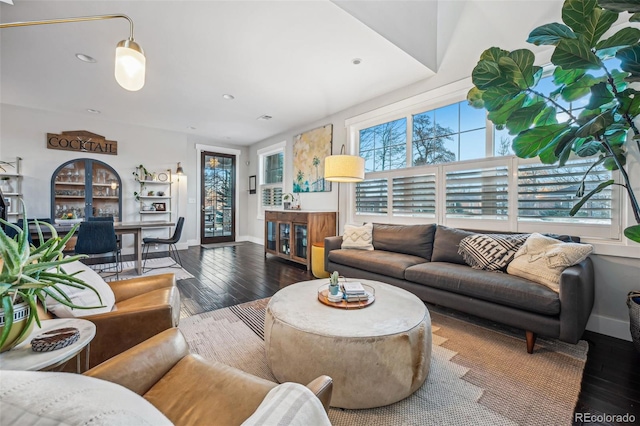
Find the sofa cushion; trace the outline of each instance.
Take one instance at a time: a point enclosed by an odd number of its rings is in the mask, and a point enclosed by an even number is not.
[[[507,272],[512,275],[521,277],[545,285],[554,291],[559,292],[560,277],[563,270],[586,259],[594,248],[590,244],[570,243],[565,243],[537,233],[533,233],[515,255],[513,260],[507,268]]]
[[[404,279],[405,273],[405,269],[411,266],[426,262],[426,258],[399,253],[389,252],[381,250],[365,251],[339,249],[330,251],[328,257],[330,262],[344,265],[376,273],[401,279]]]
[[[18,425],[22,426],[33,425],[141,425],[156,426],[173,424],[161,412],[143,398],[125,387],[106,381],[77,374],[65,373],[21,371],[0,371],[0,420],[3,425]]]
[[[391,252],[402,253],[422,257],[429,261],[431,260],[436,224],[418,225],[405,225],[383,224],[373,223],[373,246],[375,250],[383,250]]]
[[[341,248],[344,249],[373,250],[374,248],[372,244],[372,223],[368,223],[361,226],[346,224],[344,230]]]
[[[517,251],[528,238],[528,234],[475,234],[461,239],[458,253],[462,256],[467,264],[473,268],[491,271],[500,271],[505,270]]]
[[[82,317],[109,312],[112,310],[115,302],[115,296],[110,286],[93,270],[88,266],[79,261],[76,261],[61,265],[61,269],[65,272],[71,274],[80,271],[76,276],[95,289],[100,295],[100,297],[92,290],[88,288],[81,289],[68,286],[59,286],[70,298],[72,303],[78,306],[94,307],[90,309],[74,309],[58,302],[50,296],[46,296],[46,308],[59,318],[65,318]]]
[[[433,247],[433,253],[431,259],[434,262],[446,262],[464,265],[467,265],[463,257],[458,253],[460,241],[466,237],[477,233],[459,229],[446,227],[447,226],[437,225]]]
[[[305,426],[309,425],[328,426],[332,426],[320,401],[307,387],[297,383],[286,382],[277,386],[270,391],[257,409],[241,426],[284,425],[296,425]]]
[[[558,315],[560,311],[560,302],[558,293],[528,280],[506,274],[473,269],[468,266],[442,262],[431,262],[409,267],[405,272],[405,278],[409,281],[487,301],[546,315]]]

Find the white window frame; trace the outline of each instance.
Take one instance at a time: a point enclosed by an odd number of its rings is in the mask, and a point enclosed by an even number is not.
[[[283,156],[283,178],[281,184],[268,184],[269,187],[281,187],[283,193],[284,195],[284,186],[287,178],[286,157],[286,140],[267,147],[257,150],[258,160],[258,174],[259,178],[258,185],[258,191],[260,195],[258,198],[257,209],[257,218],[264,221],[264,214],[266,210],[282,209],[281,205],[279,209],[277,206],[262,206],[262,189],[268,185],[264,183],[264,161],[266,157],[282,152]]]

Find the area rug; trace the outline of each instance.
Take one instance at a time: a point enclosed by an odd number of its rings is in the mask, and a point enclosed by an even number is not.
[[[418,425],[570,425],[580,389],[588,346],[584,340],[573,346],[552,340],[538,339],[534,354],[527,354],[524,340],[497,329],[489,328],[432,311],[433,348],[430,373],[426,382],[417,392],[402,401],[385,407],[361,410],[330,409],[329,416],[333,425],[359,426]],[[192,351],[210,360],[216,360],[269,380],[275,381],[268,367],[264,351],[263,333],[264,311],[269,299],[260,300],[205,313],[183,319],[179,326],[186,338]]]
[[[175,263],[173,259],[169,257],[163,257],[161,258],[153,258],[146,261],[146,268],[154,268],[141,275],[138,274],[135,268],[135,261],[128,261],[122,262],[123,271],[119,273],[119,279],[125,279],[169,273],[175,273],[176,280],[180,280],[194,277],[193,275],[178,265],[174,265]],[[116,275],[112,269],[102,269],[114,267],[112,262],[105,264],[88,265],[93,269],[101,272],[98,272],[106,282],[115,281]]]
[[[201,247],[207,249],[223,247],[229,247],[243,245],[247,242],[244,241],[240,241],[242,242],[235,242],[217,243],[205,244],[201,244]]]

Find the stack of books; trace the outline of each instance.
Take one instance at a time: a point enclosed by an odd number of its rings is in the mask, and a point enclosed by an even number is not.
[[[364,301],[368,300],[369,296],[360,282],[343,282],[344,298],[347,302]]]

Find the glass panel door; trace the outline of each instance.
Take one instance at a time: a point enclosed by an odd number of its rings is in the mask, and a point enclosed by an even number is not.
[[[290,235],[290,223],[279,223],[279,245],[278,249],[281,254],[290,255],[291,246]]]
[[[271,221],[269,221],[268,223],[267,221],[266,232],[266,248],[269,250],[276,251],[276,223]]]
[[[305,259],[307,258],[307,252],[308,248],[307,239],[307,225],[299,224],[293,224],[294,229],[295,241],[294,248],[295,246],[294,256],[298,258]]]
[[[202,152],[201,158],[202,162],[201,185],[202,216],[201,221],[201,243],[214,243],[235,241],[235,219],[236,215],[235,208],[235,156],[226,154],[207,152]]]

